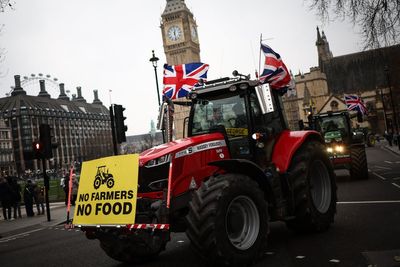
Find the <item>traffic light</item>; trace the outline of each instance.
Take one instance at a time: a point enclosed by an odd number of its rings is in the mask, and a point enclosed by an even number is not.
[[[124,119],[125,121],[126,117],[124,117],[123,112],[125,109],[122,105],[114,105],[114,114],[115,122],[116,134],[116,138],[118,143],[126,142],[126,136],[125,132],[126,132],[128,128],[124,123]]]
[[[42,146],[43,146],[42,151],[44,158],[45,158],[49,159],[53,157],[52,150],[53,147],[52,142],[51,129],[49,125],[47,124],[40,124],[39,128],[40,136],[40,142]]]
[[[33,145],[33,155],[35,159],[41,159],[43,155],[43,146],[41,142],[39,141],[34,141],[32,145]]]

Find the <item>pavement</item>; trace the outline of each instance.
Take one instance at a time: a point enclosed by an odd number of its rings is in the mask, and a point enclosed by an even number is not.
[[[400,155],[400,150],[398,145],[392,144],[392,146],[390,146],[388,142],[386,140],[382,140],[379,142],[377,142],[377,145],[379,145],[385,149],[390,151],[398,155]]]
[[[3,214],[0,208],[0,238],[9,236],[36,229],[46,227],[50,227],[63,224],[67,221],[67,208],[64,202],[55,202],[50,204],[50,216],[51,220],[49,222],[47,219],[46,206],[45,207],[45,214],[41,215],[37,215],[36,205],[34,205],[35,216],[31,217],[27,217],[25,207],[21,205],[21,212],[22,218],[13,219],[9,220],[4,220]],[[71,207],[70,214],[70,218],[73,218],[74,207]],[[13,209],[12,214],[13,216]]]

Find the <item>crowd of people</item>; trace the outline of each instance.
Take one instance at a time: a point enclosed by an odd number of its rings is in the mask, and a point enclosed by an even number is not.
[[[44,214],[44,187],[36,184],[36,183],[29,179],[27,180],[23,189],[18,182],[18,178],[14,176],[0,176],[0,200],[3,211],[3,216],[4,220],[12,220],[17,219],[22,217],[21,212],[21,202],[24,201],[27,216],[31,217],[35,215],[33,206],[35,203],[38,215]]]

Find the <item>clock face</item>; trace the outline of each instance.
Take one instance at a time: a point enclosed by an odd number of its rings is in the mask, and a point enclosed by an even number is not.
[[[197,31],[195,27],[193,25],[191,28],[191,35],[193,40],[197,40]]]
[[[168,30],[167,35],[168,33],[168,38],[173,41],[176,41],[180,39],[182,35],[182,31],[179,26],[173,25],[175,26],[171,26]]]

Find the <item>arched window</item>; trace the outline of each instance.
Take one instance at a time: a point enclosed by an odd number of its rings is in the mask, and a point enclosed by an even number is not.
[[[338,102],[336,100],[332,100],[334,101],[331,101],[330,106],[332,111],[337,111],[338,109]]]

